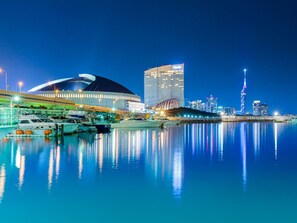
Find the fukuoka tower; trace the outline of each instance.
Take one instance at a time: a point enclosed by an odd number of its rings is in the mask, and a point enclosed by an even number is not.
[[[246,113],[245,103],[246,101],[246,93],[247,95],[246,91],[247,87],[246,82],[246,77],[247,69],[245,69],[243,70],[244,76],[244,83],[243,87],[241,91],[241,108],[240,113],[243,115],[247,114]]]

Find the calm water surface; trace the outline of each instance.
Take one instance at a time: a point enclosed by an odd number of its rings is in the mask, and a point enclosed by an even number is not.
[[[218,124],[195,124],[149,130],[114,130],[109,134],[83,134],[67,136],[60,140],[39,138],[31,139],[1,139],[0,144],[0,222],[204,222],[297,222],[297,124],[253,123],[220,123]]]

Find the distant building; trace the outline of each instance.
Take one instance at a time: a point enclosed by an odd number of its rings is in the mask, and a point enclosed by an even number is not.
[[[268,114],[268,105],[266,104],[264,104],[259,101],[254,101],[253,104],[253,115],[258,116],[267,116]]]
[[[168,100],[175,99],[178,101],[178,107],[184,107],[184,64],[176,64],[174,65],[169,65],[158,67],[153,68],[145,71],[144,74],[144,102],[146,108],[150,108]]]
[[[218,107],[217,102],[218,98],[216,98],[211,95],[209,95],[211,96],[207,98],[206,107],[205,111],[207,112],[216,113],[217,113],[217,109]]]
[[[202,102],[202,100],[197,100],[189,102],[190,106],[190,108],[202,111],[205,111],[205,103]]]
[[[236,111],[236,109],[231,107],[224,107],[224,115],[227,116],[235,115]]]

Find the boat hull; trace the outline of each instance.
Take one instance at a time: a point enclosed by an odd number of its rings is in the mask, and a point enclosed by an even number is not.
[[[97,133],[106,133],[110,132],[111,125],[109,124],[105,124],[89,123],[82,123],[86,126],[95,127],[97,129]]]

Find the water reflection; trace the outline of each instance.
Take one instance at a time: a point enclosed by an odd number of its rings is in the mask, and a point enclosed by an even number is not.
[[[0,204],[2,200],[4,195],[5,186],[6,178],[6,173],[5,166],[3,163],[0,168]]]
[[[278,152],[278,148],[277,150],[278,146],[278,140],[277,142],[278,138],[278,123],[274,123],[274,154],[275,160],[277,160]]]
[[[213,124],[207,124],[201,123],[203,124],[198,124],[186,125],[184,128],[184,136],[191,135],[191,141],[190,143],[187,136],[184,145],[191,145],[191,151],[193,156],[209,156],[210,160],[216,159],[215,160],[224,161],[224,139],[226,130],[229,126],[223,123]],[[184,139],[179,139],[182,141]]]
[[[242,180],[243,190],[246,191],[247,187],[247,156],[246,158],[247,152],[247,136],[246,123],[241,123],[240,126],[240,137],[241,147],[242,165]]]
[[[260,123],[253,123],[253,135],[254,151],[255,159],[258,159],[260,154]]]
[[[247,169],[249,154],[255,159],[259,158],[263,138],[266,134],[266,127],[273,128],[275,160],[277,158],[278,140],[279,134],[278,124],[248,123],[228,123],[206,124],[183,125],[164,129],[126,130],[115,129],[109,134],[82,134],[56,139],[33,138],[7,139],[1,142],[0,159],[0,201],[3,200],[4,194],[7,187],[7,175],[14,177],[20,191],[37,173],[41,183],[47,182],[47,190],[51,192],[63,177],[72,178],[82,182],[114,172],[137,170],[145,173],[148,178],[159,185],[165,185],[174,198],[182,199],[184,192],[185,173],[191,171],[190,164],[195,166],[199,162],[205,164],[206,171],[209,165],[221,168],[226,163],[230,163],[233,158],[241,162],[236,164],[242,173],[235,172],[241,178],[243,191],[247,191]],[[14,172],[18,173],[16,178]],[[248,145],[251,145],[250,152]]]

